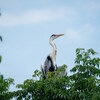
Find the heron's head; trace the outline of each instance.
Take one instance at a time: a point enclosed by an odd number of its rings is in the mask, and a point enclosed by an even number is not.
[[[53,40],[59,37],[65,35],[63,34],[53,34],[52,36],[51,34],[50,40]]]

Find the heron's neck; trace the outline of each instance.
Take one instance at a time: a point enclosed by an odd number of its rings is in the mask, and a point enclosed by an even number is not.
[[[56,46],[52,40],[49,41],[49,42],[52,47],[53,47],[53,51],[56,52],[57,50]]]
[[[53,50],[51,54],[50,55],[53,61],[53,63],[55,67],[56,70],[56,56],[57,50],[56,46],[53,41],[54,40],[50,40],[49,42],[50,44],[53,48]]]

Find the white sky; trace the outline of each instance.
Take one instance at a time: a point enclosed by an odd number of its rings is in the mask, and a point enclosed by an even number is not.
[[[61,34],[59,33],[65,34],[64,36],[54,41],[57,47],[57,66],[65,64],[68,66],[68,75],[71,75],[70,74],[69,70],[74,66],[75,52],[76,48],[83,48],[87,49],[92,48],[96,51],[99,52],[98,57],[100,57],[100,0],[47,0],[0,0],[0,6],[2,15],[0,18],[0,34],[3,38],[3,42],[1,44],[0,53],[3,57],[2,62],[0,65],[0,70],[1,74],[3,74],[5,78],[9,78],[10,77],[15,79],[15,84],[22,83],[25,79],[32,78],[32,77],[34,70],[39,69],[40,71],[40,67],[42,63],[44,63],[46,57],[52,50],[52,49],[49,44],[49,37],[53,34]],[[10,90],[14,90],[13,86]]]

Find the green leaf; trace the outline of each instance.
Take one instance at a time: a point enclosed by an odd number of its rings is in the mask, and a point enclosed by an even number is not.
[[[2,59],[2,58],[0,55],[0,63]]]
[[[0,39],[2,42],[2,37],[0,35]]]

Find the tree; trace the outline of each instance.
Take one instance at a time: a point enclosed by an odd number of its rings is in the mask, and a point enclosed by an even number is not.
[[[8,93],[10,85],[13,84],[14,84],[14,79],[10,78],[6,79],[4,79],[4,77],[0,72],[0,100],[9,100],[10,99],[9,95],[5,95]],[[2,42],[2,37],[0,35],[0,39]],[[0,62],[1,64],[1,59],[2,57],[0,55]]]
[[[6,79],[4,79],[3,75],[0,75],[0,100],[9,100],[10,99],[8,93],[7,95],[10,85],[13,84],[14,84],[14,79],[10,78]]]
[[[65,65],[63,65],[62,69],[58,71],[53,72],[49,72],[47,73],[47,77],[45,80],[42,78],[42,74],[39,70],[35,70],[33,75],[32,78],[33,79],[28,79],[23,82],[23,84],[19,84],[16,86],[19,90],[18,91],[10,92],[9,91],[9,86],[12,84],[14,84],[14,80],[10,78],[8,79],[4,79],[2,74],[1,76],[0,74],[0,100],[8,100],[12,98],[16,98],[18,100],[23,100],[21,99],[30,100],[100,100],[100,62],[100,58],[93,57],[97,54],[93,49],[88,49],[86,52],[85,49],[78,49],[80,48],[76,49],[75,67],[72,68],[71,71],[73,74],[70,76],[65,76],[59,77],[58,75],[63,71],[65,67],[68,67]]]
[[[86,50],[88,51],[86,53],[84,49],[76,49],[76,56],[75,63],[76,63],[75,67],[71,69],[72,70],[70,71],[75,73],[71,76],[70,77],[71,80],[73,84],[72,84],[70,92],[72,92],[70,93],[75,95],[72,95],[72,99],[75,100],[99,100],[100,98],[100,78],[99,80],[100,74],[100,68],[99,70],[100,62],[100,58],[93,58],[94,55],[97,54],[93,49]]]
[[[85,49],[81,49],[77,48],[76,51],[75,68],[74,66],[71,70],[72,73],[73,71],[73,75],[69,76],[65,76],[59,77],[56,75],[61,73],[61,71],[55,72],[48,72],[47,75],[47,79],[44,80],[42,77],[42,76],[41,72],[37,70],[35,71],[32,79],[29,79],[25,80],[23,84],[17,84],[19,85],[15,86],[21,90],[15,91],[12,93],[12,97],[14,97],[18,100],[22,100],[23,98],[26,100],[100,100],[100,68],[99,70],[100,62],[100,58],[98,58],[92,57],[96,54],[98,54],[92,49],[88,49],[86,52]],[[66,65],[62,65],[65,67],[66,67]],[[55,74],[56,73],[58,74]]]

